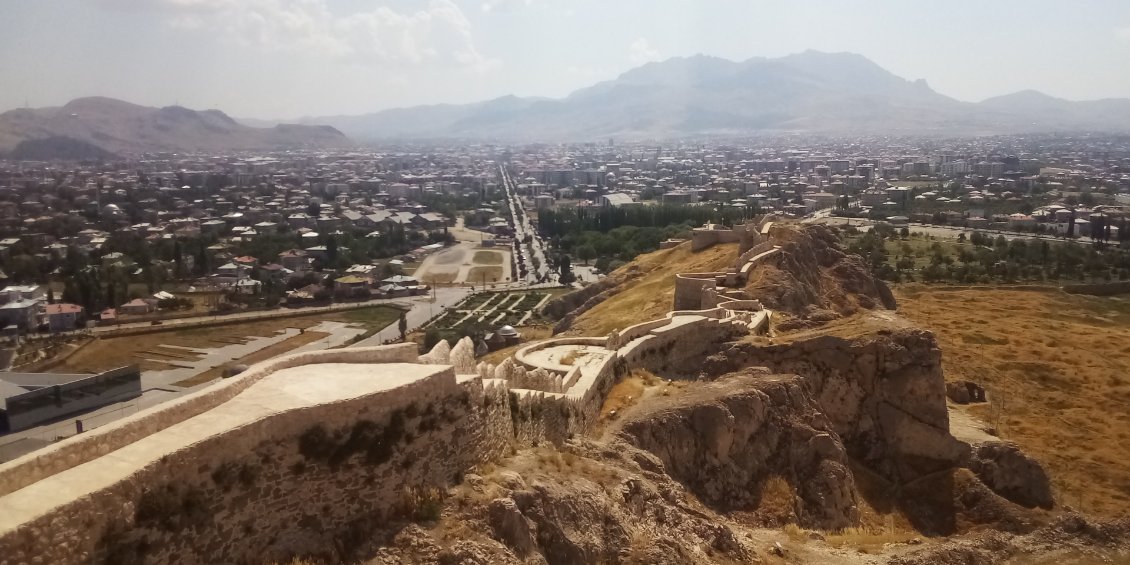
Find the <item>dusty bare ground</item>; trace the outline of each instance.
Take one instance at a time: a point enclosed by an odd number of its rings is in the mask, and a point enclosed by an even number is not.
[[[327,320],[356,323],[367,328],[378,326],[382,328],[395,320],[399,311],[391,308],[377,307],[285,318],[261,320],[240,324],[179,330],[112,338],[96,339],[71,356],[64,362],[52,368],[50,372],[63,373],[93,373],[136,363],[140,365],[141,370],[158,370],[171,368],[178,359],[193,360],[199,358],[196,354],[185,349],[162,347],[166,345],[196,348],[211,348],[246,342],[249,336],[272,336],[287,328],[306,329]],[[170,364],[154,363],[143,358],[167,360]]]
[[[187,379],[174,383],[176,386],[189,387],[211,381],[222,377],[226,368],[240,365],[247,366],[281,355],[302,346],[324,338],[331,334],[323,332],[309,331],[291,337],[281,342],[266,347],[229,363],[209,369]]]
[[[1110,517],[1130,510],[1130,339],[1130,297],[1089,297],[1053,292],[981,289],[955,290],[906,284],[896,290],[900,314],[936,333],[942,349],[944,370],[947,380],[965,379],[984,384],[989,390],[991,404],[970,407],[969,413],[1007,440],[1014,441],[1049,468],[1060,502],[1089,513]]]

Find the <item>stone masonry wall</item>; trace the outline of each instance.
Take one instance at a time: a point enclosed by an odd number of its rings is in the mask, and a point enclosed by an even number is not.
[[[481,398],[457,384],[449,369],[403,387],[341,402],[285,412],[208,439],[171,454],[111,486],[74,501],[0,539],[0,554],[13,563],[30,562],[34,556],[44,563],[215,563],[261,562],[298,555],[323,553],[347,544],[349,531],[372,521],[386,520],[399,511],[406,486],[447,486],[467,467],[493,455],[498,449],[474,449],[492,444],[478,435],[488,431],[465,424],[483,419]]]
[[[118,421],[72,437],[24,457],[0,464],[0,497],[44,478],[108,453],[217,406],[229,400],[259,380],[277,370],[306,364],[324,362],[367,363],[412,362],[417,358],[415,344],[402,344],[394,346],[338,349],[287,355],[257,364],[238,376],[223,381],[200,391],[142,411]]]

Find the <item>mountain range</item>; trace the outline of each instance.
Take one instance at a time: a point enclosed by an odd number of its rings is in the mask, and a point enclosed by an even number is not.
[[[682,136],[775,133],[974,135],[1033,132],[1130,132],[1130,99],[1067,101],[1029,90],[972,103],[957,100],[934,91],[922,80],[910,81],[895,75],[859,54],[809,51],[779,58],[754,58],[740,62],[700,55],[648,63],[559,99],[508,96],[464,105],[444,104],[391,109],[369,114],[302,118],[290,124],[257,120],[237,121],[217,110],[196,111],[177,106],[153,108],[102,97],[78,98],[61,107],[11,110],[0,115],[0,155],[23,159],[92,158],[151,151],[221,151],[344,147],[352,141],[459,139],[512,141],[579,141],[609,138],[659,139]]]
[[[298,122],[330,125],[359,140],[389,139],[458,138],[514,140],[589,140],[609,137],[656,138],[690,135],[735,135],[763,132],[938,134],[969,135],[1029,132],[1079,131],[1130,132],[1130,98],[1079,102],[1057,99],[1031,90],[973,103],[959,101],[932,90],[924,81],[906,81],[859,54],[809,51],[779,58],[754,58],[741,62],[700,55],[644,64],[617,77],[576,91],[561,99],[506,97],[465,105],[436,105],[391,109],[365,115],[304,118]]]
[[[89,97],[74,100],[60,107],[14,109],[0,114],[0,154],[16,159],[44,160],[56,158],[71,159],[105,158],[116,155],[160,151],[183,152],[213,152],[302,148],[323,148],[349,146],[353,143],[339,131],[329,126],[281,124],[266,128],[252,127],[239,123],[219,110],[196,111],[178,106],[152,108],[104,97]]]

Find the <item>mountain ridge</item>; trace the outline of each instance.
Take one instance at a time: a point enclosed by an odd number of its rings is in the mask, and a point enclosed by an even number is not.
[[[861,55],[853,53],[825,53],[811,50],[778,58],[753,57],[740,62],[701,54],[646,63],[557,99],[537,99],[508,96],[475,103],[404,107],[357,115],[304,118],[300,123],[329,123],[356,139],[494,138],[512,140],[578,140],[608,137],[671,137],[683,135],[760,133],[767,132],[968,134],[1017,133],[1043,131],[1130,131],[1130,99],[1073,102],[1039,94],[1056,103],[1037,103],[1006,95],[976,103],[956,100],[933,90],[924,79],[908,80],[894,74]],[[487,112],[483,109],[507,99],[510,109]]]
[[[149,107],[107,97],[93,96],[73,99],[62,106],[14,109],[0,114],[0,153],[23,159],[71,158],[75,155],[99,157],[158,151],[190,152],[195,151],[224,151],[343,147],[353,144],[346,136],[332,127],[306,124],[278,124],[268,128],[255,128],[240,123],[220,110],[192,110],[181,106]]]
[[[306,117],[291,121],[234,119],[219,110],[196,111],[176,106],[152,108],[103,97],[78,98],[62,106],[11,110],[0,115],[0,154],[13,152],[24,141],[39,140],[16,155],[38,155],[55,147],[68,154],[95,155],[102,151],[119,154],[153,151],[214,151],[350,146],[350,139],[377,141],[404,140],[582,141],[612,137],[624,139],[659,139],[685,136],[793,133],[846,134],[967,135],[1064,132],[1130,133],[1130,99],[1118,98],[1073,102],[1029,89],[970,103],[934,91],[924,79],[906,80],[857,53],[827,53],[811,50],[776,58],[754,57],[739,62],[702,54],[645,63],[606,80],[576,90],[561,98],[504,96],[466,104],[436,104],[393,108],[365,114]]]

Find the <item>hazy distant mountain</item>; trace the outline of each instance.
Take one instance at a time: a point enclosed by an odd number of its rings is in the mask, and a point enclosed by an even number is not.
[[[1072,103],[1030,91],[993,99],[977,104],[958,101],[933,91],[924,81],[908,81],[893,74],[860,55],[811,51],[775,59],[754,58],[740,63],[703,55],[645,64],[613,79],[577,91],[560,100],[509,97],[474,104],[423,106],[388,110],[366,115],[322,117],[300,120],[304,123],[326,123],[357,139],[422,138],[492,138],[512,140],[594,139],[608,137],[663,137],[697,134],[738,134],[754,132],[777,132],[973,134],[1069,130],[1130,131],[1130,99]]]
[[[255,128],[240,124],[219,110],[196,111],[177,106],[158,108],[145,107],[109,98],[91,97],[76,99],[61,107],[11,110],[0,115],[0,153],[23,159],[84,158],[153,151],[223,151],[311,147],[315,148],[347,146],[352,144],[340,131],[328,126],[281,124],[271,128]]]

